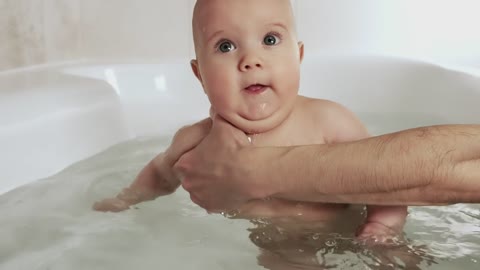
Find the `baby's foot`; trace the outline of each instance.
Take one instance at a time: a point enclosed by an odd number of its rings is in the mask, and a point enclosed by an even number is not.
[[[369,244],[394,244],[399,242],[401,235],[401,231],[395,229],[378,222],[367,222],[359,227],[356,232],[357,239],[364,241]]]

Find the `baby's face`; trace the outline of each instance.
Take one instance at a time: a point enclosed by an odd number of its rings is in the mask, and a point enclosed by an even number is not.
[[[303,53],[303,45],[297,41],[294,25],[294,21],[289,0],[198,0],[193,20],[195,47],[197,59],[192,61],[192,69],[201,82],[215,112],[223,117],[234,125],[248,133],[262,133],[274,128],[283,122],[291,111],[298,93],[299,84],[300,64]]]

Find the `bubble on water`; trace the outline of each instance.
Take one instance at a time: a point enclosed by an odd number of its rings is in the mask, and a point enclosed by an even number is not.
[[[332,239],[329,239],[325,241],[325,245],[329,247],[333,247],[336,246],[337,243],[336,240]]]

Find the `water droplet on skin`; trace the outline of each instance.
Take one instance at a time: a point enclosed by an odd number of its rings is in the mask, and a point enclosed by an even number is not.
[[[267,104],[268,103],[265,103],[261,104],[261,110],[264,110],[262,111],[266,110]]]
[[[234,218],[241,213],[240,212],[239,210],[230,210],[232,211],[225,212],[221,212],[222,215],[227,218]]]

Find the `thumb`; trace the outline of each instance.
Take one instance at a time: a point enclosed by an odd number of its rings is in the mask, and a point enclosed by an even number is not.
[[[245,132],[239,129],[235,126],[233,125],[222,117],[220,115],[216,114],[213,120],[211,133],[216,135],[220,137],[220,139],[227,141],[231,141],[233,137],[234,139],[242,144],[249,144],[250,141],[248,137],[245,133]]]

